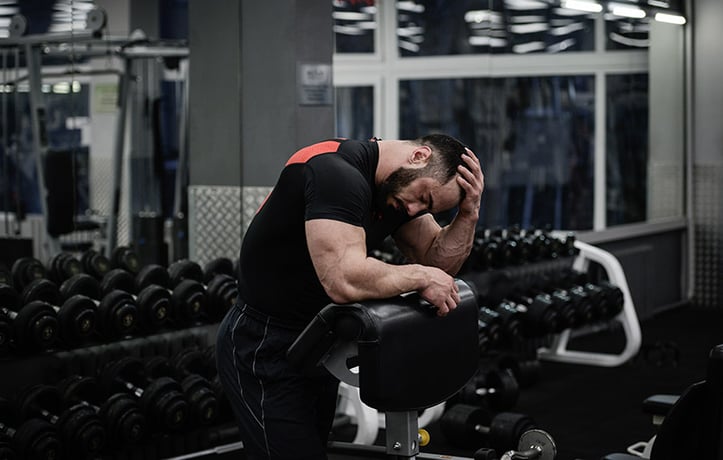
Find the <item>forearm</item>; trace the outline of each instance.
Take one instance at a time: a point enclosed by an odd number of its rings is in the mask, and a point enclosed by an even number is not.
[[[453,276],[458,272],[470,254],[473,244],[475,230],[477,222],[477,215],[464,215],[458,214],[451,223],[441,229],[427,251],[421,263],[425,265],[432,265],[440,268]]]
[[[372,257],[368,257],[359,263],[355,264],[353,269],[344,269],[344,276],[337,276],[340,272],[330,273],[321,279],[325,289],[335,303],[348,303],[368,299],[380,299],[392,297],[407,292],[416,291],[426,288],[430,282],[429,269],[418,264],[396,265],[388,264]]]

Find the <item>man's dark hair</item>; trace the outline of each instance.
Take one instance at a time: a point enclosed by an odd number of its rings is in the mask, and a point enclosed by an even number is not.
[[[457,172],[458,165],[466,166],[461,157],[465,152],[465,145],[453,137],[443,134],[431,134],[418,138],[415,142],[429,147],[433,150],[432,160],[428,166],[431,175],[440,179],[442,183],[446,183],[454,177]]]

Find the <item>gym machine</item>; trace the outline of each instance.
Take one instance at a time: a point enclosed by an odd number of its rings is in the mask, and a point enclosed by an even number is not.
[[[420,445],[427,445],[427,433],[418,431],[418,412],[446,401],[468,382],[478,369],[478,344],[477,305],[474,293],[465,282],[457,280],[461,301],[456,309],[443,319],[436,316],[431,305],[413,293],[398,298],[344,305],[332,304],[324,308],[309,324],[289,349],[287,356],[291,363],[307,372],[321,365],[347,385],[358,387],[361,400],[371,408],[384,413],[386,432],[384,447],[331,442],[330,454],[341,453],[363,458],[385,456],[389,458],[454,458],[420,452]],[[506,446],[501,458],[553,459],[556,454],[555,441],[544,431],[535,429],[521,433],[517,446]],[[490,449],[480,449],[474,458],[496,458],[496,453]],[[507,430],[504,434],[515,435]]]
[[[118,228],[122,202],[128,204],[131,239],[144,249],[141,255],[152,254],[154,262],[165,263],[167,259],[162,249],[163,233],[160,192],[157,187],[133,193],[145,181],[155,184],[160,178],[146,177],[153,169],[141,165],[139,161],[130,161],[132,172],[126,179],[132,193],[122,195],[125,141],[128,130],[125,123],[130,123],[131,160],[147,160],[153,147],[152,135],[148,131],[152,123],[141,118],[152,116],[153,111],[147,107],[148,101],[159,100],[158,83],[165,74],[182,83],[184,90],[178,95],[179,149],[179,167],[175,187],[174,219],[185,220],[185,198],[187,154],[186,130],[187,118],[187,47],[181,42],[152,42],[140,33],[127,37],[105,36],[106,14],[102,8],[94,8],[86,13],[86,29],[63,33],[27,34],[27,21],[21,14],[11,18],[10,37],[0,40],[3,69],[3,84],[17,94],[18,84],[26,79],[29,85],[30,115],[32,123],[32,147],[37,173],[41,212],[45,222],[42,235],[33,235],[42,242],[35,252],[43,261],[63,251],[60,236],[77,231],[95,231],[103,241],[100,245],[108,259],[118,244]],[[116,127],[114,136],[110,195],[107,199],[108,207],[89,220],[53,212],[53,199],[67,194],[49,193],[45,171],[52,156],[48,142],[46,101],[42,91],[43,77],[71,77],[102,74],[119,76]],[[71,70],[66,72],[42,73],[44,58],[67,58],[71,63]],[[77,59],[104,58],[118,68],[88,70],[75,65]],[[7,73],[8,57],[13,58],[15,63],[14,80]],[[3,94],[2,116],[7,116],[7,97]],[[182,243],[174,244],[174,253],[183,253]],[[160,67],[162,61],[173,68],[167,72]],[[3,141],[7,153],[8,141],[6,132]],[[25,72],[21,75],[21,58]]]

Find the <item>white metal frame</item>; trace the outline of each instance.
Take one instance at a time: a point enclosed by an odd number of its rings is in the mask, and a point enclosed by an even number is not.
[[[611,283],[619,287],[623,293],[624,299],[623,310],[612,320],[621,323],[626,339],[624,349],[618,354],[610,353],[577,351],[567,348],[573,331],[568,329],[557,335],[549,348],[542,348],[538,350],[538,357],[545,360],[608,367],[612,367],[621,365],[637,354],[641,346],[642,338],[640,326],[624,272],[618,260],[610,253],[594,246],[577,240],[574,245],[581,251],[573,263],[573,269],[582,272],[586,272],[591,261],[601,265],[606,272]],[[586,329],[575,330],[576,333],[584,333]]]

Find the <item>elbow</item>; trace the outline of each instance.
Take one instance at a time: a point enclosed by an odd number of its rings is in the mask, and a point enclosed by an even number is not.
[[[322,279],[322,286],[324,287],[325,291],[333,303],[340,304],[344,304],[351,303],[358,300],[354,295],[353,290],[348,284],[340,281],[325,283]]]

